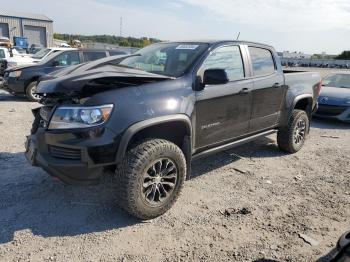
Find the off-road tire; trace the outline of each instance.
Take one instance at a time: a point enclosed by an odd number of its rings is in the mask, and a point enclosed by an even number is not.
[[[36,89],[37,81],[32,81],[34,82],[29,83],[26,88],[25,93],[28,100],[32,102],[38,102],[40,99],[34,96],[33,95],[32,91],[35,87]]]
[[[277,142],[280,150],[290,153],[295,153],[299,151],[303,146],[309,132],[309,118],[306,112],[302,110],[293,110],[292,114],[287,125],[279,129],[277,135]],[[304,121],[305,123],[305,134],[303,139],[298,143],[295,142],[295,132],[299,121]]]
[[[118,186],[118,200],[120,207],[133,216],[143,220],[151,219],[159,216],[163,214],[171,208],[178,198],[181,192],[186,176],[186,160],[184,154],[178,146],[166,140],[158,139],[147,139],[135,144],[127,153],[121,165],[118,166],[116,170],[116,175]],[[144,175],[150,165],[159,158],[168,158],[173,161],[177,169],[177,178],[175,186],[172,192],[166,200],[159,206],[155,207],[148,204],[145,200],[142,191],[144,180]]]

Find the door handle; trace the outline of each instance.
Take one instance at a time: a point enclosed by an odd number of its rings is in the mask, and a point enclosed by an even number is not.
[[[276,88],[282,87],[281,86],[281,84],[279,83],[274,83],[273,87]]]
[[[239,93],[242,94],[246,94],[250,92],[251,91],[247,88],[242,88]]]

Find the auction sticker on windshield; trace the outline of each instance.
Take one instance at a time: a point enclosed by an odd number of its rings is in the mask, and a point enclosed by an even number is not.
[[[184,44],[177,46],[176,49],[183,49],[190,50],[194,50],[200,45],[187,45]]]

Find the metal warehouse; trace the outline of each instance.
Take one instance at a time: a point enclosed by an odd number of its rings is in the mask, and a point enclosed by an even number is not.
[[[15,37],[26,37],[29,45],[35,44],[47,47],[53,45],[53,21],[45,15],[17,12],[0,10],[0,36],[8,37],[12,42]]]

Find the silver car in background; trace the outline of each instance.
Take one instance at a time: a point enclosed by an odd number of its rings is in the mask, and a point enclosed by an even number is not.
[[[318,101],[319,107],[315,114],[316,117],[320,117],[324,118],[335,119],[342,121],[350,122],[350,72],[340,72],[338,73],[333,73],[327,76],[323,80],[323,85]]]

